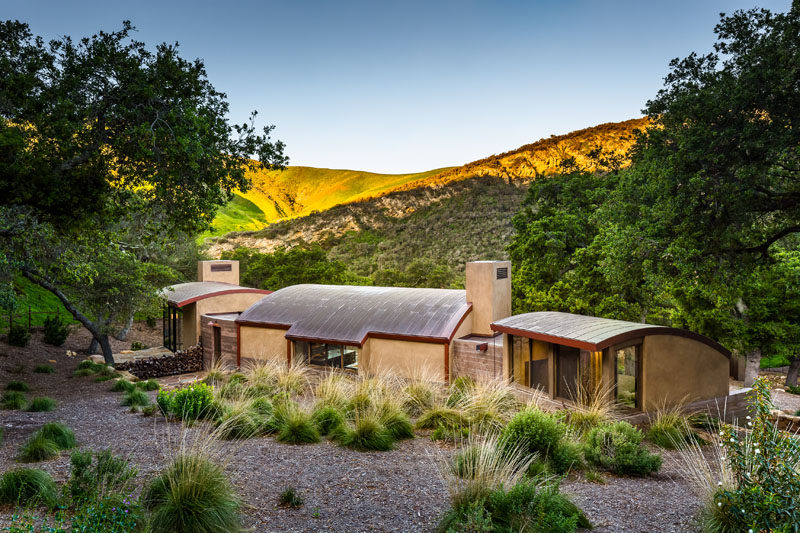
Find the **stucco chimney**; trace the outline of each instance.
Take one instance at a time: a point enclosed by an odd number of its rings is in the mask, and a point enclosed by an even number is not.
[[[235,260],[212,260],[208,261],[198,261],[198,268],[197,281],[213,281],[222,282],[239,285],[239,261]]]
[[[466,264],[466,301],[472,303],[472,334],[493,336],[494,332],[490,328],[491,322],[511,316],[511,261],[475,261]]]

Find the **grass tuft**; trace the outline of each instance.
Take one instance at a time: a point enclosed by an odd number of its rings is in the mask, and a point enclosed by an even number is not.
[[[60,450],[56,443],[39,432],[35,432],[21,447],[18,457],[20,461],[29,463],[48,460],[58,455]]]
[[[134,388],[134,390],[129,391],[124,395],[122,400],[121,405],[125,406],[138,407],[145,407],[151,404],[149,396],[143,391]]]
[[[39,502],[43,503],[49,507],[54,507],[58,500],[58,491],[55,483],[49,474],[39,469],[23,468],[5,472],[0,479],[0,503],[7,504],[32,506]]]
[[[360,451],[387,451],[393,449],[393,440],[391,435],[375,416],[365,416],[356,418],[353,427],[345,428],[338,437],[339,443],[343,446]]]
[[[36,366],[33,371],[36,373],[43,373],[47,374],[55,372],[55,368],[53,366],[46,364],[42,364]]]
[[[276,414],[276,421],[278,421],[278,429],[277,440],[284,443],[297,444],[316,443],[320,441],[321,437],[312,420],[309,414],[303,411],[297,405],[286,405],[281,407]]]
[[[129,392],[133,391],[136,387],[133,383],[125,379],[117,379],[114,383],[110,390],[113,392]]]
[[[279,500],[279,505],[285,507],[294,508],[298,508],[302,506],[304,502],[303,498],[299,495],[294,487],[289,486],[280,493]]]
[[[13,380],[8,382],[5,388],[8,391],[26,392],[30,391],[30,387],[25,382]]]
[[[4,409],[14,410],[18,409],[22,409],[26,404],[26,400],[25,396],[22,392],[16,391],[6,391],[0,399],[0,405]]]
[[[40,397],[36,397],[32,399],[27,408],[28,411],[33,412],[48,412],[54,410],[57,406],[57,402],[52,398],[45,396]]]
[[[37,432],[52,441],[62,450],[74,448],[77,444],[77,441],[73,431],[63,423],[57,422],[50,422],[43,425]]]
[[[150,379],[151,380],[141,381],[135,383],[135,387],[145,391],[152,391],[159,390],[160,386],[156,380]]]

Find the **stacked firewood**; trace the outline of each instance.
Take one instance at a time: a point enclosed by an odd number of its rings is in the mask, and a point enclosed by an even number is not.
[[[173,354],[134,360],[126,363],[121,363],[116,365],[116,369],[127,371],[140,379],[149,379],[172,375],[187,373],[198,372],[203,369],[203,347],[198,345],[183,351],[176,352]]]

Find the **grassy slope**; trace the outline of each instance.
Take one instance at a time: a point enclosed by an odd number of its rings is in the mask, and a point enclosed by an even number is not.
[[[14,322],[27,325],[29,308],[31,310],[31,326],[43,326],[47,313],[57,311],[62,317],[70,322],[75,322],[60,302],[53,294],[21,277],[14,279],[14,287],[18,297],[18,307],[15,311]],[[0,322],[0,330],[4,331],[8,330],[8,312],[3,312]]]

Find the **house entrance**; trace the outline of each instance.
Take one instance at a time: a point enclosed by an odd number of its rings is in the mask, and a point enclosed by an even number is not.
[[[556,345],[557,375],[557,396],[562,398],[573,399],[574,394],[577,390],[579,375],[580,349],[560,345]]]

